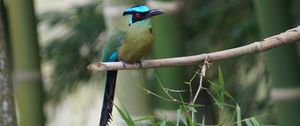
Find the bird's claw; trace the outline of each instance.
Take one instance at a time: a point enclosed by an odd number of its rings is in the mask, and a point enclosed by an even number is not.
[[[140,68],[143,68],[143,64],[142,61],[139,61],[133,64],[138,64]],[[120,62],[121,62],[123,67],[126,68],[127,66],[126,67],[126,62],[121,60]]]
[[[143,69],[143,62],[142,61],[138,61],[137,63],[141,69],[142,67]]]
[[[125,62],[123,61],[119,61],[121,62],[123,67],[126,68],[127,67]]]

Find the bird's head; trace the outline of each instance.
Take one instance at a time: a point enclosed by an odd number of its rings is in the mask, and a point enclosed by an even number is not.
[[[154,16],[159,15],[164,13],[164,11],[159,9],[150,9],[148,6],[144,5],[137,5],[132,7],[131,7],[126,10],[123,12],[123,16],[128,15],[132,15],[131,19],[129,23],[129,25],[130,25],[136,22],[145,20]]]

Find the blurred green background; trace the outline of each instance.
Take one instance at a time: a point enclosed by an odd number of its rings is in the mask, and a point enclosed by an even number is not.
[[[1,0],[1,21],[3,26],[2,31],[6,37],[6,42],[12,77],[16,99],[18,122],[19,126],[94,126],[99,124],[101,102],[103,97],[103,73],[88,71],[87,66],[91,63],[100,61],[100,52],[108,36],[122,19],[122,10],[136,4],[146,4],[153,8],[165,9],[167,13],[152,19],[153,29],[156,38],[152,53],[144,59],[162,58],[193,55],[228,49],[241,46],[283,32],[300,24],[300,0],[180,0],[83,0]],[[299,98],[291,98],[291,100],[278,99],[272,95],[275,91],[283,89],[300,89],[299,53],[297,45],[285,45],[264,53],[248,55],[226,60],[214,62],[208,70],[204,83],[204,88],[211,88],[209,81],[218,82],[218,65],[222,69],[226,91],[230,93],[240,107],[242,119],[254,117],[258,120],[260,124],[267,125],[298,126],[300,114],[300,103]],[[167,89],[180,91],[185,90],[179,95],[171,91],[175,98],[181,98],[187,103],[190,96],[186,82],[190,81],[199,67],[195,65],[182,67],[127,71],[121,71],[117,80],[116,104],[126,108],[134,119],[145,117],[153,117],[157,120],[175,121],[178,117],[177,110],[181,106],[174,102],[167,101],[146,93],[143,88],[155,93],[162,97],[167,97],[160,85],[161,84]],[[216,125],[238,125],[230,122],[235,122],[233,116],[235,110],[229,109],[224,109],[225,112],[217,110],[215,103],[209,93],[202,91],[198,99],[197,103],[205,106],[197,109],[197,119],[200,123],[205,119],[205,124]],[[112,125],[119,126],[126,125],[118,112],[114,108]],[[191,83],[193,91],[196,91],[199,80],[198,76]],[[149,125],[152,123],[145,121],[141,121],[136,125]],[[249,125],[245,121],[242,125]]]

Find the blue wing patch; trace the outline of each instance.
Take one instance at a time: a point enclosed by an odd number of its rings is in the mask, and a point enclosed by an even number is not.
[[[118,57],[118,52],[117,51],[113,52],[108,58],[107,61],[109,62],[113,62],[117,61]]]

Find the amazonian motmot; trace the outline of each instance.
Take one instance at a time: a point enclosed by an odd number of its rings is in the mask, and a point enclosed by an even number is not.
[[[153,38],[152,27],[151,23],[149,19],[154,16],[161,14],[164,14],[162,10],[155,9],[151,9],[145,5],[137,5],[128,9],[123,12],[123,16],[130,16],[126,30],[115,31],[108,40],[105,46],[102,51],[102,62],[115,62],[120,61],[131,64],[136,63],[140,63],[140,59],[149,51],[153,42]],[[101,114],[100,122],[100,126],[107,126],[109,121],[111,120],[113,104],[117,74],[117,70],[107,71],[106,76],[105,89]]]

